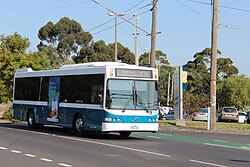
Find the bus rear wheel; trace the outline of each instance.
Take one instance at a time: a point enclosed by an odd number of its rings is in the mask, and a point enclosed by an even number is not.
[[[79,136],[83,134],[84,130],[84,120],[82,116],[80,115],[76,115],[74,120],[73,123],[73,130],[75,134]]]
[[[119,133],[122,138],[126,138],[130,136],[131,132],[127,131],[123,131],[119,132]]]
[[[35,118],[34,113],[31,109],[28,113],[27,120],[28,126],[31,128],[35,128]]]
[[[27,122],[29,127],[32,128],[42,128],[45,126],[42,124],[35,123],[35,115],[33,110],[30,110],[28,113],[27,118]]]

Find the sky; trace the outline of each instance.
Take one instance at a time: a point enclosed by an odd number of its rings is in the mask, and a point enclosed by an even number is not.
[[[28,51],[37,51],[36,47],[40,42],[37,35],[40,28],[50,21],[57,23],[62,18],[66,16],[80,23],[85,31],[90,32],[93,36],[94,41],[104,40],[106,44],[114,43],[115,39],[115,26],[114,16],[108,16],[109,11],[89,0],[27,0],[23,1],[19,0],[1,0],[0,7],[0,34],[7,35],[11,35],[16,32],[30,40],[31,45]],[[211,46],[212,9],[211,0],[158,0],[157,25],[157,30],[156,49],[166,53],[171,66],[178,66],[186,64],[189,61],[194,60],[193,55],[197,52],[199,52],[206,48]],[[240,73],[250,77],[250,54],[249,50],[250,46],[250,0],[219,0],[219,19],[218,42],[218,48],[222,54],[217,56],[224,58],[231,58]],[[139,14],[139,26],[145,31],[151,33],[152,13],[150,10],[152,7],[152,0],[96,0],[96,1],[117,13],[125,13],[125,18],[135,23],[134,14]],[[135,27],[118,17],[118,40],[123,46],[128,47],[133,53],[135,50]],[[150,50],[150,37],[145,34],[145,32],[139,31],[139,55]]]

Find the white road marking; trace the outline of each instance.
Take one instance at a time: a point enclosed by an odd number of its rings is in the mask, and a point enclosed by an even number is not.
[[[104,154],[104,156],[111,157],[120,157],[122,155],[116,154]]]
[[[16,150],[9,150],[13,153],[20,154],[23,152]]]
[[[213,140],[211,141],[222,142],[227,142],[229,141],[219,140]]]
[[[221,147],[228,148],[237,149],[246,150],[250,150],[249,147],[240,147],[228,146],[216,144],[209,143],[205,143],[203,144],[212,146]]]
[[[1,150],[7,150],[9,148],[4,147],[0,147]]]
[[[64,136],[59,136],[59,135],[56,137],[60,138],[67,139],[71,140],[84,142],[88,143],[101,145],[106,146],[117,148],[133,151],[138,152],[154,155],[156,155],[164,157],[170,157],[170,155],[154,152],[138,149],[128,147],[117,145],[105,143],[99,142],[88,140],[76,138]]]
[[[202,161],[194,160],[188,160],[191,162],[202,164],[213,166],[222,167],[228,167],[226,166],[213,163],[206,162]]]
[[[23,154],[28,157],[35,158],[36,156],[32,154]]]
[[[40,158],[40,160],[47,162],[52,162],[53,160],[45,158]]]
[[[153,138],[160,139],[160,137],[154,136],[147,136],[145,137]]]
[[[72,167],[72,165],[70,165],[62,163],[58,163],[59,166],[70,167]]]

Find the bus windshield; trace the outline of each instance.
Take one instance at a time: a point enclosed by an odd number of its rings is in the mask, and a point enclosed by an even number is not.
[[[127,110],[156,110],[157,108],[157,85],[156,81],[152,81],[132,80],[124,80],[110,79],[107,84],[106,103],[106,108],[109,109],[120,109],[124,111]]]

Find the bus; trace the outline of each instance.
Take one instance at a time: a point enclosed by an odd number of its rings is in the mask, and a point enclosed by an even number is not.
[[[27,121],[28,126],[32,128],[42,127],[45,125],[60,126],[58,127],[72,128],[75,133],[79,135],[87,131],[101,132],[104,133],[117,132],[124,137],[128,137],[133,132],[158,132],[158,90],[157,85],[158,77],[158,73],[157,69],[153,68],[144,67],[115,62],[95,62],[93,63],[88,63],[68,65],[64,65],[60,69],[52,70],[33,71],[31,68],[17,69],[14,76],[13,105],[13,118],[22,121]]]

